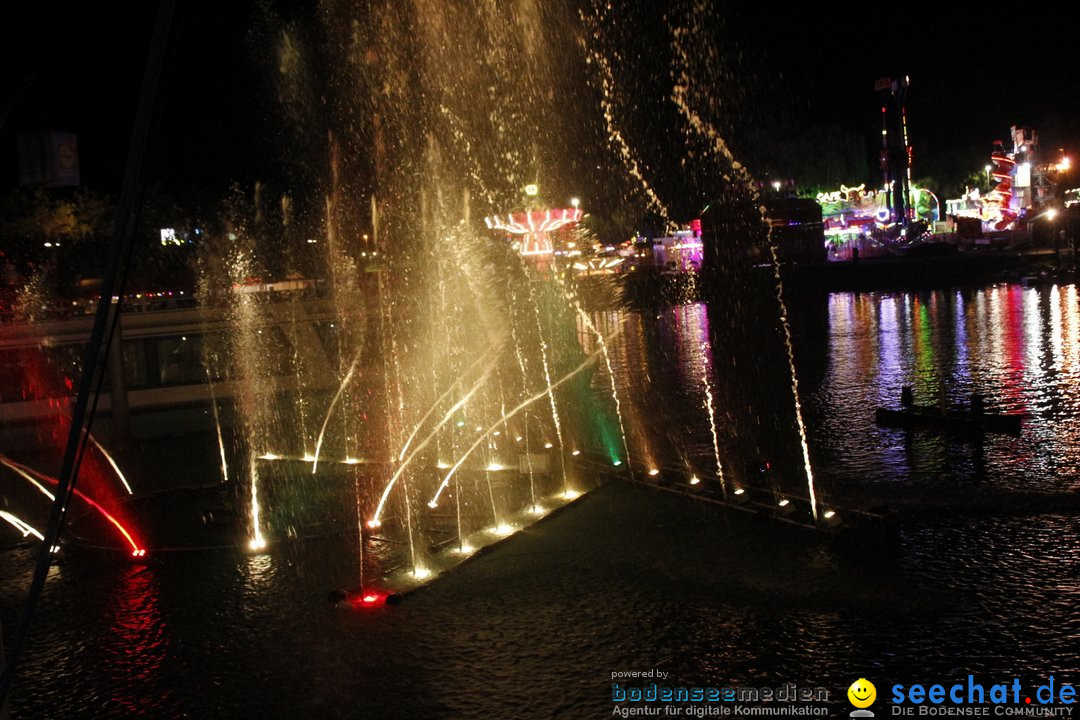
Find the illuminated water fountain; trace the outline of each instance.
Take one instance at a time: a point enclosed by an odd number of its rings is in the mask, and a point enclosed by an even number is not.
[[[701,388],[700,424],[708,429],[709,458],[691,460],[677,437],[661,433],[619,356],[626,348],[623,318],[607,321],[588,311],[569,275],[585,244],[577,234],[585,214],[577,200],[561,207],[579,189],[566,179],[567,93],[550,86],[561,78],[558,44],[578,41],[542,32],[548,18],[539,2],[523,2],[508,14],[494,12],[488,4],[420,0],[407,4],[378,2],[365,7],[327,7],[312,44],[295,25],[279,20],[273,66],[284,122],[282,146],[292,148],[298,182],[275,189],[259,184],[229,201],[200,266],[199,302],[209,317],[224,317],[225,333],[208,323],[202,347],[221,482],[237,488],[247,549],[271,552],[275,543],[320,532],[356,534],[358,604],[378,604],[387,597],[374,584],[407,589],[581,496],[600,480],[586,462],[600,455],[606,468],[658,485],[676,477],[704,494],[715,487],[738,504],[748,475],[732,461],[731,394],[715,356],[729,349],[710,344],[726,330],[719,325],[696,340],[695,386]],[[594,111],[638,196],[666,226],[673,215],[620,125],[618,74],[603,38],[612,10],[598,4],[581,15],[584,53],[601,104]],[[699,87],[685,28],[672,28],[675,63],[668,94],[689,135],[741,193],[753,183],[699,107]],[[792,399],[813,517],[818,512],[783,297],[770,294],[768,309],[783,328]],[[324,283],[272,293],[264,287],[278,261],[308,268]],[[31,526],[4,516],[21,533]]]

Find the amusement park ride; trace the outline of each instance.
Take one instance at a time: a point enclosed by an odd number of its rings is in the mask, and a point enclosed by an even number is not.
[[[1069,158],[1063,157],[1055,164],[1040,156],[1038,132],[1030,127],[1011,126],[1012,148],[1010,152],[1001,140],[995,141],[990,164],[986,166],[986,171],[994,186],[983,196],[976,187],[961,198],[948,201],[949,214],[958,217],[976,218],[981,221],[983,232],[1000,232],[1020,229],[1053,200],[1056,181],[1071,168]]]

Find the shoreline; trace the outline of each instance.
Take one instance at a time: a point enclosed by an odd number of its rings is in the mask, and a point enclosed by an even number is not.
[[[1009,250],[972,250],[936,256],[871,258],[853,260],[785,264],[781,266],[781,274],[786,290],[803,293],[860,292],[907,292],[979,287],[1001,283],[1024,283],[1031,284],[1076,282],[1080,275],[1080,270],[1070,250],[1058,253],[1051,248],[1026,248]],[[612,302],[611,286],[621,287],[623,301],[633,307],[656,307],[702,301],[737,277],[725,273],[671,274],[644,271],[619,278],[584,278],[578,281],[582,296],[593,304],[605,307]],[[773,268],[761,266],[741,275],[746,279],[772,277]]]

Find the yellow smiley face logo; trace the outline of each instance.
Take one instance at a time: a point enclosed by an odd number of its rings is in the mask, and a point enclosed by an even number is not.
[[[874,685],[864,678],[860,678],[849,687],[847,695],[851,704],[857,708],[865,708],[870,706],[876,700],[876,689]]]

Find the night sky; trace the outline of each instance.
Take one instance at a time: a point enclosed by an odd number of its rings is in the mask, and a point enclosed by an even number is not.
[[[1033,13],[1020,22],[979,11],[891,3],[906,14],[896,19],[879,6],[806,3],[778,13],[772,4],[749,3],[717,8],[718,27],[706,29],[735,75],[724,90],[739,105],[729,120],[735,147],[744,154],[752,171],[776,119],[783,116],[797,127],[834,129],[865,141],[864,156],[870,179],[878,177],[874,160],[881,125],[872,82],[883,75],[910,75],[908,114],[915,155],[915,176],[941,179],[981,167],[994,139],[1007,137],[1010,124],[1031,124],[1042,130],[1044,150],[1077,147],[1080,136],[1080,100],[1075,77],[1080,68],[1074,28],[1051,12]],[[34,129],[73,130],[79,134],[82,177],[86,186],[114,194],[118,190],[154,15],[154,4],[36,4],[29,10],[8,2],[0,13],[3,59],[0,80],[0,188],[16,182],[15,135]],[[214,188],[275,171],[271,117],[275,103],[268,75],[271,49],[260,26],[266,15],[253,2],[181,5],[175,17],[152,146],[150,174],[168,186]],[[624,31],[641,36],[637,51],[648,66],[652,52],[662,59],[667,34],[650,21],[630,18]],[[661,74],[640,86],[661,90],[665,76]],[[643,12],[630,3],[627,15]]]

